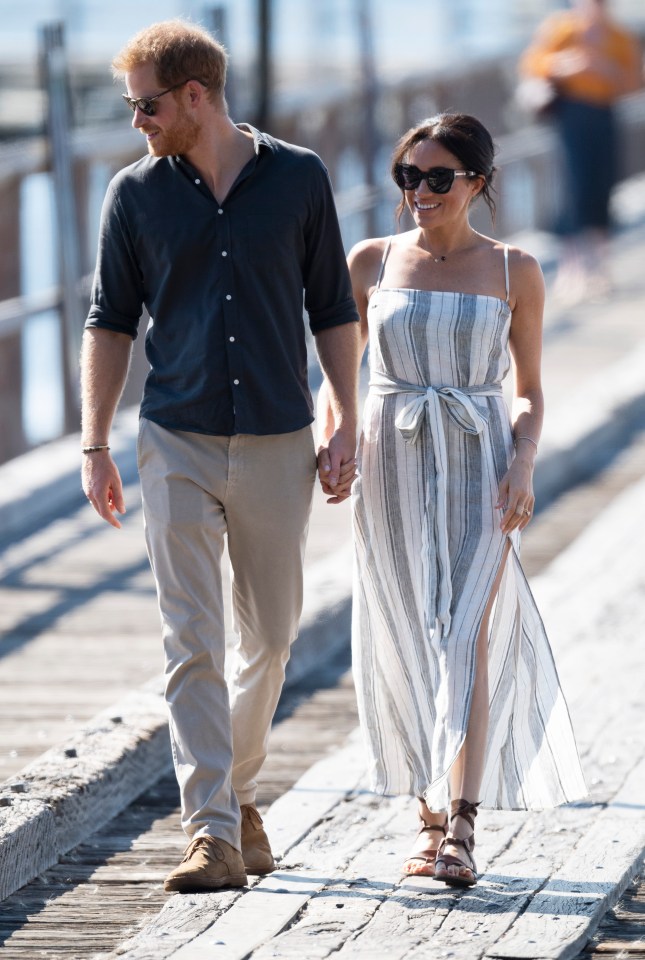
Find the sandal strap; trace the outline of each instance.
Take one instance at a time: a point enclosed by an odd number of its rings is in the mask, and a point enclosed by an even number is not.
[[[450,822],[457,817],[461,817],[466,820],[474,832],[474,819],[477,815],[478,811],[477,809],[481,802],[471,802],[464,799],[456,799],[451,801]]]
[[[460,838],[451,836],[446,838],[443,842],[447,845],[459,846],[465,849],[469,855],[476,845],[472,837],[464,838]]]
[[[447,824],[442,825],[440,824],[428,824],[424,822],[426,821],[421,821],[419,830],[419,834],[429,831],[438,831],[445,837],[447,829]]]
[[[464,840],[459,838],[447,837],[441,842],[437,852],[436,865],[440,862],[445,866],[451,866],[455,865],[466,868],[476,875],[477,871],[475,861],[472,852],[474,846],[468,838]],[[461,846],[465,851],[470,863],[466,863],[459,858],[443,852],[448,845]]]
[[[443,856],[437,856],[435,863],[435,876],[436,878],[440,863],[444,869],[450,866],[456,866],[460,868],[468,870],[477,878],[477,873],[474,860],[470,857],[471,863],[469,864],[466,863],[459,858],[445,853]]]

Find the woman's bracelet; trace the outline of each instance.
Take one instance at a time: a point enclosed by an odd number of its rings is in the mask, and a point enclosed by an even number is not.
[[[89,445],[81,448],[81,452],[86,455],[91,453],[96,452],[103,450],[110,450],[110,446],[107,444],[102,444],[100,445]]]
[[[527,440],[532,443],[535,447],[537,452],[538,448],[538,444],[535,440],[530,437],[526,436],[519,436],[514,439],[514,445],[516,446],[518,441],[523,440]]]

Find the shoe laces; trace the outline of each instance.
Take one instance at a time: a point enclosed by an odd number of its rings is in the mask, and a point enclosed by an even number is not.
[[[202,848],[209,859],[219,861],[225,860],[225,854],[217,840],[218,839],[205,835],[195,838],[186,849],[184,857],[182,862],[186,862],[198,848]]]
[[[255,829],[260,829],[263,825],[263,821],[258,811],[254,805],[248,804],[241,807],[242,818],[248,820]]]

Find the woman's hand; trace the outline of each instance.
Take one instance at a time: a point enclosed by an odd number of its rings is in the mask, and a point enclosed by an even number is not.
[[[500,525],[502,533],[506,535],[516,529],[523,530],[527,525],[532,517],[535,501],[533,490],[533,461],[531,457],[516,455],[507,472],[500,483],[498,499],[496,507],[503,511]]]
[[[330,496],[326,503],[335,504],[343,502],[351,495],[351,486],[356,476],[357,461],[353,456],[339,464],[337,481],[332,485],[329,481],[331,470],[331,459],[328,447],[320,446],[318,453],[318,474],[323,493]]]

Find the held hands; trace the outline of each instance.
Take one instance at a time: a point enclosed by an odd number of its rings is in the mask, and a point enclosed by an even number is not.
[[[503,511],[500,523],[501,532],[506,535],[516,529],[522,531],[529,523],[532,515],[535,501],[532,482],[533,470],[533,463],[531,459],[515,456],[514,460],[500,483],[498,499],[495,507]]]
[[[84,493],[100,517],[116,528],[120,528],[121,524],[114,513],[124,514],[126,511],[121,479],[118,469],[107,449],[84,455],[82,466],[82,485]]]
[[[351,486],[356,476],[355,441],[355,432],[338,430],[334,433],[326,446],[321,445],[318,450],[318,473],[323,493],[330,495],[327,504],[338,504],[349,498],[351,491]]]

